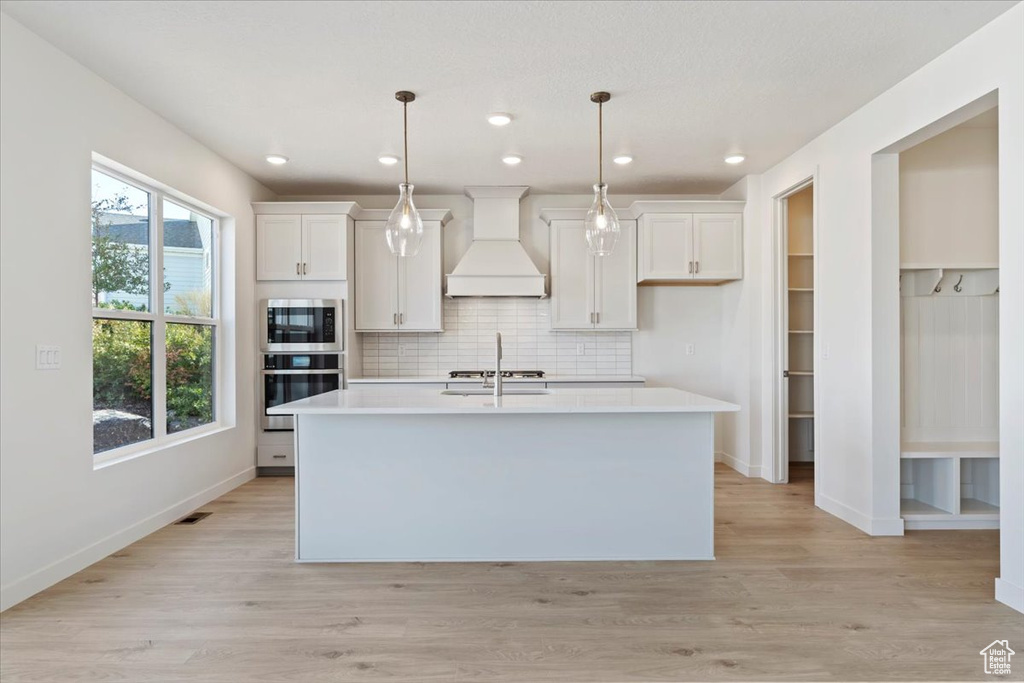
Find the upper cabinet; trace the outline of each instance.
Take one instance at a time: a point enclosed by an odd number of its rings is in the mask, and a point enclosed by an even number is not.
[[[633,330],[637,328],[636,266],[636,220],[621,219],[621,235],[612,254],[601,257],[591,255],[586,244],[584,220],[571,218],[550,220],[551,328],[566,330]]]
[[[356,220],[355,227],[355,327],[357,331],[443,332],[442,294],[443,220],[429,220],[422,211],[424,234],[419,252],[413,257],[398,257],[390,252],[384,233],[385,220]]]
[[[351,212],[356,205],[349,202],[297,203],[256,203],[256,249],[257,255],[256,274],[259,281],[305,280],[334,281],[348,279],[349,247],[353,222]]]
[[[742,213],[655,213],[651,212],[640,215],[637,241],[639,254],[638,265],[638,282],[656,284],[660,282],[685,283],[715,283],[742,278]]]

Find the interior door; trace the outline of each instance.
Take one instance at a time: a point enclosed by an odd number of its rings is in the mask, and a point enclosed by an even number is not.
[[[551,324],[552,329],[592,329],[594,325],[595,301],[595,259],[588,250],[585,234],[585,224],[583,220],[552,220],[551,225],[551,275],[552,279]]]
[[[439,221],[424,221],[424,233],[420,249],[416,256],[399,258],[398,307],[400,329],[411,331],[442,331],[442,303],[441,294],[442,282],[441,225]]]
[[[611,255],[594,258],[595,268],[595,295],[596,329],[637,329],[636,220],[622,220],[620,237]]]
[[[302,232],[301,215],[258,215],[256,219],[257,255],[257,280],[301,280],[302,248]]]
[[[391,253],[384,234],[385,221],[356,221],[355,247],[356,251],[355,266],[355,325],[357,330],[366,331],[398,330],[398,257]]]
[[[347,276],[347,217],[343,215],[302,215],[303,280],[345,280]]]
[[[693,214],[693,239],[694,279],[710,280],[737,279],[742,278],[742,219],[740,214]]]

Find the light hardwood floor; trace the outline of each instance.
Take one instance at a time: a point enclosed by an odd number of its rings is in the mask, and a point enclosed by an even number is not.
[[[998,537],[995,531],[911,532],[902,538],[871,538],[814,507],[810,478],[795,473],[796,483],[779,487],[745,478],[720,465],[716,477],[716,562],[304,565],[293,563],[293,490],[290,478],[258,478],[203,508],[214,514],[195,526],[169,526],[4,613],[0,619],[0,677],[4,681],[202,681],[231,683],[251,681],[530,681],[855,680],[985,680],[979,650],[998,637],[1024,653],[1024,617],[991,599],[998,566]],[[1023,655],[1012,678],[1022,680]]]

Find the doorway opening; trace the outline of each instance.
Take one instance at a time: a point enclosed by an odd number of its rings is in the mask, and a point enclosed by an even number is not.
[[[899,152],[900,314],[900,514],[907,529],[974,529],[999,527],[999,394],[998,107],[992,108]]]
[[[815,191],[813,178],[809,178],[776,197],[776,248],[777,280],[776,362],[777,366],[775,426],[776,438],[772,480],[778,483],[814,481],[817,446],[815,374],[816,248]]]

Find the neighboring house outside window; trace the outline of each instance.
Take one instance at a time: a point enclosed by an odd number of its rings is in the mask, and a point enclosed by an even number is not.
[[[93,453],[102,459],[143,448],[159,444],[170,435],[209,427],[217,421],[216,359],[219,324],[217,274],[218,220],[183,200],[103,167],[94,166],[92,173],[93,437]]]

